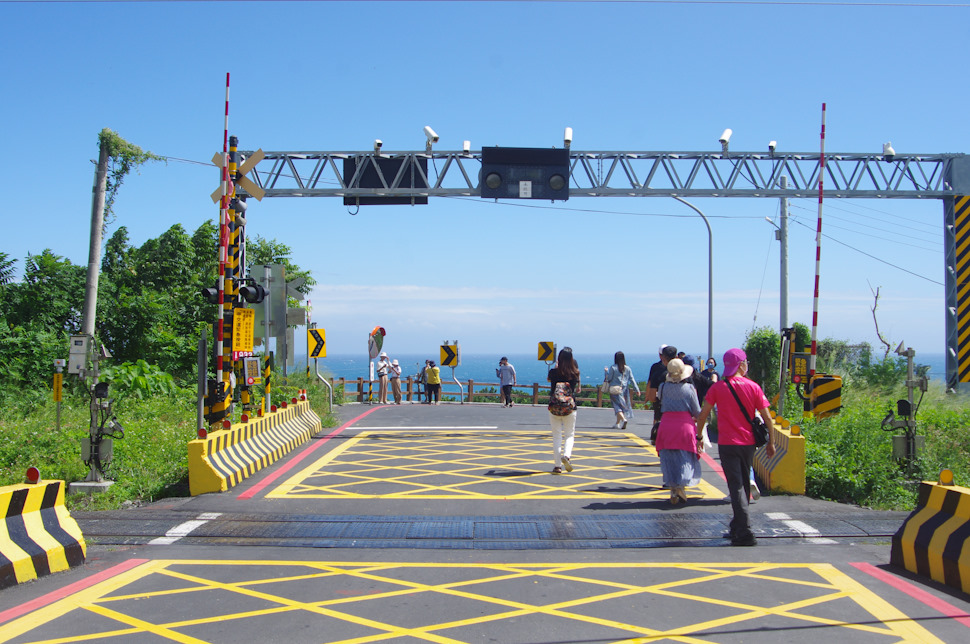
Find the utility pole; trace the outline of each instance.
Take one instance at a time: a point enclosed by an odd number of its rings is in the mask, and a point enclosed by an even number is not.
[[[94,335],[99,275],[107,174],[109,157],[107,137],[101,136],[99,158],[96,171],[93,192],[92,209],[89,248],[89,260],[86,278],[84,306],[82,316],[82,334],[90,336]]]
[[[788,198],[783,196],[780,200],[780,222],[776,234],[780,244],[780,329],[789,328],[789,308],[788,301],[789,287],[788,280],[789,276],[788,265]],[[788,182],[787,176],[780,176],[780,186],[782,190],[787,190]]]

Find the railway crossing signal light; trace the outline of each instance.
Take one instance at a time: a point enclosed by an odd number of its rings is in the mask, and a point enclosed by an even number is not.
[[[259,303],[263,301],[266,295],[266,290],[262,285],[251,283],[240,287],[239,292],[240,296],[248,303]]]
[[[485,198],[513,198],[559,200],[566,201],[569,197],[569,177],[570,173],[568,149],[484,147],[482,151],[482,166],[480,188],[480,197]]]
[[[201,296],[210,304],[218,304],[218,297],[219,293],[217,288],[211,287],[213,288],[202,288],[200,291]]]

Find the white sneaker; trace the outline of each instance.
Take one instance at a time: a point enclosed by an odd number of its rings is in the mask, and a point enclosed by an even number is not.
[[[760,490],[757,485],[755,480],[753,478],[750,482],[750,488],[751,499],[755,501],[760,499],[761,495]]]

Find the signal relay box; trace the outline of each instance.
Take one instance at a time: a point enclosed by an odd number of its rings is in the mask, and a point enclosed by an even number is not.
[[[87,364],[92,337],[88,335],[75,335],[70,337],[69,357],[68,366],[68,373],[73,374],[78,374],[87,369]]]

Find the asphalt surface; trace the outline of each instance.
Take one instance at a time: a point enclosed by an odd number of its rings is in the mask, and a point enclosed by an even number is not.
[[[642,412],[626,430],[613,429],[611,409],[580,409],[573,472],[553,476],[548,418],[544,407],[458,404],[396,406],[347,405],[338,410],[342,426],[324,430],[309,443],[226,493],[165,500],[132,510],[74,514],[89,544],[86,565],[0,592],[0,642],[76,641],[311,642],[760,642],[859,641],[964,642],[970,639],[970,597],[889,566],[890,539],[908,513],[876,511],[789,495],[764,495],[751,506],[758,547],[731,547],[724,537],[731,512],[713,448],[703,478],[686,505],[671,506],[661,484],[657,457],[647,442],[651,414]]]

